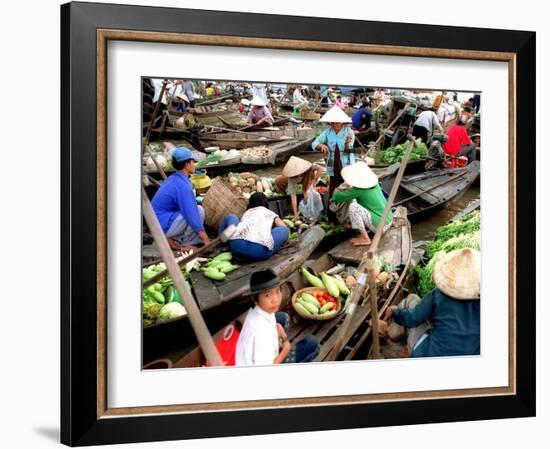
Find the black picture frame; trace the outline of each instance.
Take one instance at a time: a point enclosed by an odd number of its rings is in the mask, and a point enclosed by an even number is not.
[[[72,446],[340,429],[535,416],[535,203],[535,32],[316,18],[76,2],[61,7],[61,223],[61,442]],[[99,29],[215,35],[405,47],[510,53],[514,54],[515,80],[515,114],[515,148],[518,155],[515,167],[516,192],[516,233],[515,255],[516,297],[522,300],[515,303],[516,323],[515,369],[516,389],[514,394],[440,399],[408,400],[376,403],[169,414],[119,417],[101,416],[98,412],[98,334],[97,330],[98,258],[97,128],[98,124],[97,65],[97,33]],[[328,414],[332,417],[329,421],[321,419]]]

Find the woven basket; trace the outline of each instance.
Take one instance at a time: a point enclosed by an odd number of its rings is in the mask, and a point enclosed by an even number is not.
[[[308,287],[299,290],[294,293],[291,299],[291,303],[293,307],[297,314],[303,318],[313,320],[317,320],[322,321],[331,319],[338,315],[342,307],[341,300],[338,298],[336,303],[337,307],[331,311],[332,312],[322,316],[320,316],[308,313],[306,314],[302,311],[296,308],[295,305],[297,298],[303,293],[308,293],[312,294],[316,291],[320,291],[324,292],[327,290],[325,289],[314,287]]]
[[[232,187],[228,181],[219,177],[216,178],[206,194],[201,204],[205,212],[205,226],[216,229],[227,214],[235,214],[240,218],[246,210],[248,202],[237,190]]]

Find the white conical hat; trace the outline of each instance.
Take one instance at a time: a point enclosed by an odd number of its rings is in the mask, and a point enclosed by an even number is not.
[[[244,98],[240,101],[243,105],[247,106],[250,105],[251,101],[245,98]]]
[[[264,101],[259,97],[257,96],[255,96],[252,100],[250,104],[254,106],[266,106]]]
[[[331,109],[326,112],[320,120],[321,122],[340,123],[351,123],[351,118],[339,107],[335,105]]]
[[[366,163],[361,161],[343,168],[341,172],[341,176],[348,185],[358,188],[369,188],[373,187],[378,183],[378,179],[376,175]]]
[[[282,170],[282,174],[287,177],[293,177],[298,176],[306,172],[312,165],[312,163],[308,161],[301,158],[295,156],[291,156],[291,158],[287,162]]]
[[[453,298],[463,300],[470,300],[479,299],[480,295],[480,252],[469,248],[463,248],[441,255],[436,262],[433,271],[433,280],[437,287],[445,294]]]

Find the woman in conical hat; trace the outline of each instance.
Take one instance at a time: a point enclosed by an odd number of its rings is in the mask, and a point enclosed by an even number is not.
[[[291,156],[283,168],[282,174],[275,179],[275,187],[277,192],[281,193],[285,193],[289,195],[291,200],[291,204],[294,216],[294,221],[298,220],[299,216],[297,197],[297,186],[301,183],[303,196],[307,199],[311,192],[310,192],[316,184],[322,172],[322,168],[319,166],[296,156]]]
[[[329,198],[338,185],[344,181],[341,175],[342,168],[355,163],[356,159],[353,147],[355,136],[351,128],[346,125],[351,123],[350,117],[341,109],[337,106],[333,106],[330,110],[326,112],[320,121],[328,124],[328,128],[323,131],[312,143],[312,149],[323,151],[327,158],[326,167],[326,173],[330,177],[329,192]]]
[[[370,245],[371,241],[368,234],[367,229],[374,233],[380,221],[387,203],[386,199],[378,182],[377,176],[370,168],[367,163],[361,161],[347,166],[342,169],[342,174],[345,184],[333,194],[332,201],[337,204],[349,202],[348,213],[352,228],[360,231],[360,237],[350,240],[354,246]],[[390,226],[393,218],[391,210],[386,218],[385,229]]]
[[[266,103],[259,96],[255,96],[250,103],[250,110],[247,119],[248,123],[260,126],[270,126],[275,122],[272,115],[266,106]]]
[[[387,309],[385,320],[393,318],[394,322],[408,328],[408,341],[410,356],[415,357],[470,355],[480,355],[480,254],[478,250],[463,248],[438,256],[433,271],[433,278],[436,288],[422,299],[415,295],[410,295],[398,306],[393,306]],[[386,321],[379,321],[382,332],[388,327]]]

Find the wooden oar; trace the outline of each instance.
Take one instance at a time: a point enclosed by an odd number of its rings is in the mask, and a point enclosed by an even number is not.
[[[410,137],[410,141],[405,152],[397,175],[393,185],[383,214],[379,222],[375,235],[367,252],[364,256],[358,268],[358,278],[357,283],[353,289],[351,294],[350,303],[344,321],[338,329],[339,334],[334,345],[326,360],[335,361],[343,347],[345,337],[351,322],[352,316],[366,287],[366,283],[368,279],[370,290],[371,316],[378,317],[378,303],[375,270],[376,264],[374,258],[379,242],[384,231],[385,223],[405,170],[407,162],[414,145],[414,140]],[[375,358],[380,358],[379,345],[378,324],[378,320],[374,319],[372,325],[372,341],[373,353]]]
[[[208,362],[212,366],[222,366],[223,362],[205,322],[191,293],[186,285],[185,280],[176,261],[150,202],[144,190],[142,188],[142,198],[143,214],[148,227],[152,234],[156,245],[178,292],[189,317],[189,321],[197,338],[199,344]]]

